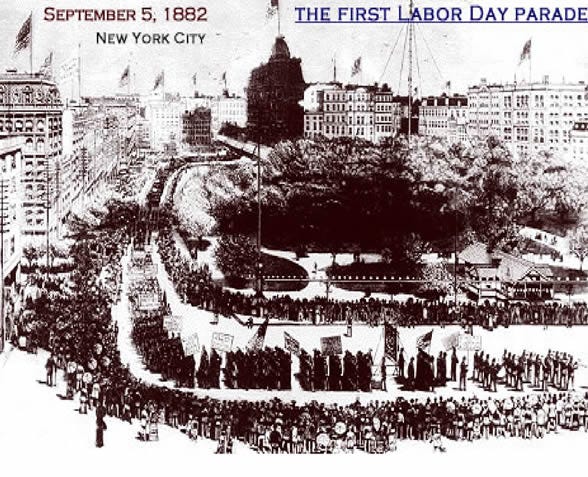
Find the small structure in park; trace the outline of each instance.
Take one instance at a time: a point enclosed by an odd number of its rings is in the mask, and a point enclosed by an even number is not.
[[[549,266],[535,263],[505,252],[497,250],[490,251],[485,243],[475,242],[459,253],[458,258],[466,280],[471,280],[466,286],[467,290],[476,296],[479,301],[490,300],[545,300],[553,298],[553,272]]]

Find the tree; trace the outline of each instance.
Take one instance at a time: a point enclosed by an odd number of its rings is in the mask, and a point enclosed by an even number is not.
[[[241,278],[255,274],[257,259],[257,249],[250,237],[243,235],[225,235],[220,238],[215,253],[218,266],[226,278]]]
[[[568,234],[569,248],[571,254],[577,257],[580,261],[580,272],[583,268],[583,262],[588,256],[588,227],[584,225],[577,227],[572,231]]]
[[[418,289],[418,293],[424,295],[428,298],[437,299],[448,295],[452,290],[452,282],[453,278],[443,263],[429,263],[422,268],[421,275],[421,279],[426,281],[421,283]]]

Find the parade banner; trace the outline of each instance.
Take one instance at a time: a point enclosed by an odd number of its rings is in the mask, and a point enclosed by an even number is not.
[[[181,317],[174,315],[166,315],[163,319],[163,325],[166,330],[170,333],[177,334],[181,331]]]
[[[201,350],[200,349],[199,339],[197,331],[186,337],[182,337],[182,344],[184,351],[185,356],[192,356]]]
[[[444,347],[446,351],[459,346],[459,338],[460,334],[459,332],[455,332],[443,338],[442,342]]]
[[[321,350],[322,354],[327,356],[334,355],[343,354],[342,347],[342,343],[341,336],[339,335],[337,336],[327,337],[323,337],[320,339],[321,343]]]
[[[158,293],[140,293],[139,295],[138,308],[143,311],[149,311],[156,310],[160,307],[159,297]]]
[[[212,337],[211,348],[218,351],[229,352],[231,351],[234,338],[234,336],[226,333],[217,332],[213,332]]]
[[[482,347],[481,336],[475,336],[468,334],[459,334],[458,349],[462,351],[479,351]]]

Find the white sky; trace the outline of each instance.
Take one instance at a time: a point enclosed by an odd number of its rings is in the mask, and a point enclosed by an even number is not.
[[[34,12],[34,62],[38,69],[50,50],[54,50],[57,65],[75,55],[79,42],[82,50],[83,94],[107,94],[116,92],[120,75],[131,57],[137,93],[149,93],[158,72],[165,67],[167,92],[192,93],[191,77],[197,71],[200,90],[205,93],[220,93],[220,76],[226,70],[229,89],[241,94],[251,69],[268,58],[277,29],[277,20],[266,20],[266,11],[270,0],[203,0],[199,2],[152,0],[0,0],[0,71],[16,66],[28,70],[28,56],[25,51],[15,60],[12,55],[16,34],[30,10]],[[528,67],[524,65],[517,70],[519,55],[526,40],[532,37],[533,79],[537,80],[549,73],[552,82],[587,80],[588,58],[586,24],[551,25],[421,24],[416,27],[420,75],[415,65],[414,82],[421,94],[440,94],[447,80],[451,80],[453,92],[463,92],[482,77],[494,82],[512,81],[516,72],[519,81],[528,77]],[[369,83],[380,80],[390,83],[394,91],[398,91],[403,38],[399,44],[384,75],[384,65],[402,25],[395,24],[361,25],[336,24],[316,25],[294,24],[294,7],[335,5],[391,6],[395,9],[400,2],[384,0],[281,0],[282,31],[293,55],[300,57],[306,82],[332,79],[332,58],[336,54],[339,80],[346,82],[350,80],[351,67],[355,58],[362,56],[363,74],[354,80]],[[156,24],[132,23],[43,22],[43,9],[47,6],[62,8],[138,8],[152,5],[160,18]],[[204,46],[152,46],[96,45],[96,31],[113,32],[190,32],[207,34]],[[571,0],[429,0],[423,6],[462,6],[467,9],[472,2],[486,7],[509,6],[580,6],[579,2]],[[209,6],[209,22],[199,24],[164,22],[163,7],[175,5]],[[428,44],[441,73],[437,71],[426,43]],[[402,92],[406,93],[406,81],[402,80]]]

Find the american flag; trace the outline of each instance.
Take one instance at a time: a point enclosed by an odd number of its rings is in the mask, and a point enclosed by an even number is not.
[[[526,58],[530,59],[531,57],[531,39],[529,39],[524,45],[523,49],[521,53],[520,57],[519,66]]]
[[[431,331],[417,338],[417,340],[416,345],[417,349],[421,349],[429,348],[431,345],[433,330],[431,330]]]
[[[127,66],[123,72],[119,81],[119,87],[123,87],[128,85],[130,81],[130,66]]]
[[[296,356],[300,355],[301,349],[300,342],[288,333],[284,331],[284,335],[285,349],[288,351],[292,352]]]
[[[352,68],[351,76],[353,77],[361,73],[362,69],[361,63],[362,59],[361,57],[358,57],[355,61]]]
[[[164,87],[165,75],[163,69],[156,78],[155,81],[153,89],[155,91],[160,86]]]
[[[264,342],[268,324],[269,319],[268,318],[262,323],[253,336],[249,341],[247,345],[247,350],[252,351],[258,351],[262,349]]]
[[[22,50],[30,47],[32,36],[32,12],[25,22],[24,22],[19,31],[16,38],[14,53],[16,54]]]

